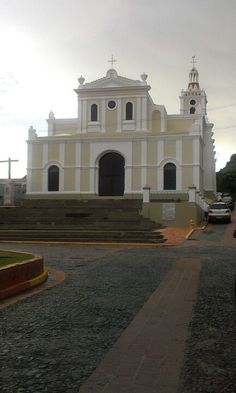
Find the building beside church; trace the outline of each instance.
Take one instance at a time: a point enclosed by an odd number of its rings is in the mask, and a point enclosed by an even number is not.
[[[203,196],[210,197],[216,193],[214,140],[212,130],[213,124],[207,121],[207,97],[205,91],[200,88],[198,72],[193,61],[187,88],[180,93],[180,114],[168,115],[164,105],[154,104],[150,94],[150,86],[147,82],[147,75],[143,73],[140,80],[129,79],[119,75],[113,67],[107,71],[106,76],[86,84],[82,76],[78,79],[79,85],[75,91],[78,101],[78,116],[71,119],[56,119],[53,112],[50,112],[48,120],[48,136],[39,137],[35,129],[30,126],[28,139],[27,198],[82,198],[107,197],[142,198],[144,187],[149,187],[152,193],[177,192],[186,192],[190,186],[194,186]]]

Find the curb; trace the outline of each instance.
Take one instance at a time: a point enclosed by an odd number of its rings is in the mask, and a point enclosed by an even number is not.
[[[44,266],[43,257],[36,255],[31,259],[25,260],[21,262],[11,264],[1,267],[0,272],[0,300],[3,300],[15,295],[26,290],[31,289],[47,280],[48,276],[48,270]]]
[[[190,238],[192,234],[196,231],[201,231],[205,229],[207,227],[208,223],[205,224],[201,227],[196,227],[191,229],[189,233],[186,235],[185,239],[187,240],[191,240]]]
[[[74,242],[52,241],[29,241],[31,240],[25,241],[19,241],[21,240],[15,241],[11,240],[11,241],[4,240],[0,240],[0,243],[4,243],[25,244],[46,244],[51,245],[49,244],[58,245],[65,245],[86,246],[97,246],[118,247],[125,247],[150,248],[169,247],[178,245],[178,243],[170,243],[166,244],[162,243],[116,243],[110,242],[112,243],[105,242],[107,243],[99,242]]]

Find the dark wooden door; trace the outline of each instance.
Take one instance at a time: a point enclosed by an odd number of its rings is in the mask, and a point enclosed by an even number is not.
[[[105,154],[100,160],[99,163],[99,196],[122,196],[124,193],[124,158],[120,154],[113,152]]]
[[[164,167],[164,190],[176,190],[176,166],[172,163],[167,163]]]

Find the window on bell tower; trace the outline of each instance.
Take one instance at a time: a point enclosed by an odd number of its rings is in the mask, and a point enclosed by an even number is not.
[[[190,110],[190,114],[195,114],[196,108],[195,107],[191,107]]]

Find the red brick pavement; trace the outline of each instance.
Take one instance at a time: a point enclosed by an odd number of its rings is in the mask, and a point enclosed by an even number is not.
[[[173,244],[176,245],[181,243],[186,240],[186,237],[189,232],[190,232],[191,228],[187,227],[168,227],[161,230],[160,231],[164,236],[166,240],[165,245]]]
[[[188,325],[191,319],[193,303],[195,299],[201,262],[198,258],[180,258],[169,271],[163,281],[118,340],[113,347],[106,355],[96,370],[82,386],[79,393],[176,393],[180,371],[182,365],[186,339],[188,334]]]

